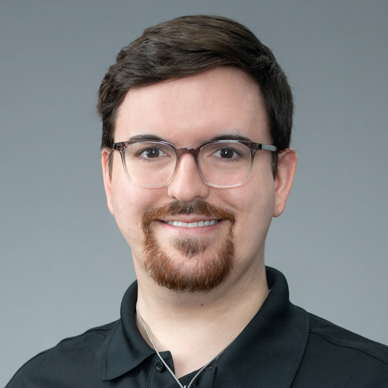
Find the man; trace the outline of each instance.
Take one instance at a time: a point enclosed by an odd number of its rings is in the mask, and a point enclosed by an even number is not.
[[[289,148],[293,113],[292,95],[286,78],[269,49],[261,44],[249,30],[237,23],[221,17],[191,16],[176,19],[145,30],[142,36],[121,51],[100,86],[98,109],[103,121],[102,166],[108,206],[132,251],[137,279],[123,297],[120,321],[92,329],[80,336],[64,340],[54,348],[42,353],[26,364],[9,383],[8,387],[187,387],[388,387],[388,348],[348,332],[289,303],[286,280],[281,273],[264,265],[264,246],[271,219],[282,214],[293,182],[297,159],[295,151]]]

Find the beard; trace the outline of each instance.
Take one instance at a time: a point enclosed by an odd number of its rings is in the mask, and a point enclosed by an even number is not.
[[[146,213],[143,218],[142,225],[144,235],[143,262],[143,267],[152,279],[159,285],[175,291],[200,292],[207,292],[216,287],[228,277],[233,266],[234,261],[233,226],[235,222],[234,216],[229,212],[200,200],[190,205],[176,201]],[[227,237],[215,254],[211,256],[206,252],[213,243],[207,238],[175,238],[170,243],[171,247],[190,260],[196,260],[194,268],[190,270],[186,269],[165,253],[156,240],[152,228],[152,222],[160,220],[167,216],[182,215],[191,215],[193,214],[200,215],[229,221],[230,225]]]

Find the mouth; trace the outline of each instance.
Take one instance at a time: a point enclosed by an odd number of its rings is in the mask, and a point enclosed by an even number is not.
[[[220,233],[224,229],[220,226],[225,224],[232,228],[235,222],[235,218],[233,214],[228,211],[207,203],[201,200],[191,204],[186,204],[176,201],[156,209],[151,210],[143,216],[142,226],[145,236],[149,236],[152,232],[151,223],[158,228],[158,223],[166,238],[174,237],[204,237],[211,233]]]
[[[185,223],[187,222],[175,221],[161,221],[172,226],[179,227],[191,228],[202,227],[211,226],[216,224],[222,220],[218,220],[214,219],[215,220],[210,220],[193,222]]]

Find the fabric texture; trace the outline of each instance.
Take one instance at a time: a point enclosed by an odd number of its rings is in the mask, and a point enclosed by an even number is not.
[[[271,292],[256,315],[224,353],[204,370],[191,387],[216,388],[284,388],[288,387],[297,388],[334,388],[345,387],[349,388],[388,387],[388,347],[369,340],[337,326],[290,303],[286,278],[277,270],[267,267],[267,279]],[[79,336],[65,339],[53,348],[39,354],[25,364],[14,376],[5,388],[107,388],[175,388],[179,386],[160,361],[154,350],[148,346],[137,329],[135,317],[135,305],[137,297],[137,283],[133,282],[125,294],[122,302],[120,319],[107,325],[91,329]],[[169,351],[160,353],[173,371],[173,361]],[[183,385],[188,384],[197,371],[180,378]]]

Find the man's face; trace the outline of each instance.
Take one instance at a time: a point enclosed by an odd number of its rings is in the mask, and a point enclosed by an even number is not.
[[[110,177],[106,164],[108,152],[103,152],[104,181],[109,208],[132,251],[138,279],[151,277],[162,286],[181,291],[207,291],[225,282],[248,281],[263,271],[264,243],[272,217],[280,215],[283,210],[292,181],[296,158],[287,163],[288,155],[279,158],[280,177],[274,178],[272,172],[272,154],[267,151],[259,151],[255,157],[248,180],[241,186],[230,188],[212,188],[202,181],[192,155],[184,154],[181,158],[175,177],[168,186],[157,188],[138,187],[127,178],[118,152],[114,152],[112,173]],[[130,90],[119,109],[115,132],[115,142],[127,141],[136,136],[156,136],[179,147],[197,147],[219,136],[241,136],[258,143],[271,144],[266,115],[257,85],[241,71],[232,68],[218,67],[193,76],[170,80],[153,85]],[[171,225],[173,220],[188,224],[203,222],[193,227]],[[288,171],[288,179],[281,179],[282,171]],[[214,225],[206,225],[212,220],[217,220]]]

